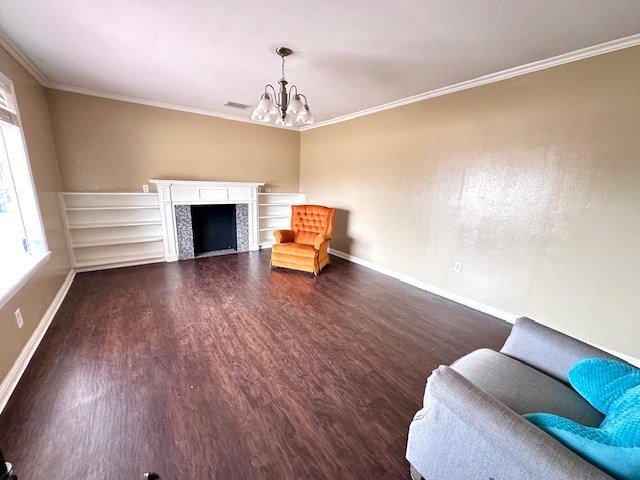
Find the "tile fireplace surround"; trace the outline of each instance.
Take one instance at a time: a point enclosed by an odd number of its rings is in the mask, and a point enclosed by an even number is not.
[[[176,206],[231,204],[247,206],[248,232],[248,249],[243,246],[242,250],[259,250],[258,231],[258,207],[257,196],[258,188],[265,183],[202,181],[168,180],[149,179],[149,182],[157,185],[162,224],[165,258],[167,262],[176,261],[180,258],[179,239],[176,224]]]

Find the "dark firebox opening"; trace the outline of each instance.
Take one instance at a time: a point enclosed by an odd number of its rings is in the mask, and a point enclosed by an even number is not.
[[[201,255],[210,252],[233,249],[237,250],[236,206],[234,204],[224,205],[197,205],[191,206],[191,211],[193,231],[194,250],[195,256]]]

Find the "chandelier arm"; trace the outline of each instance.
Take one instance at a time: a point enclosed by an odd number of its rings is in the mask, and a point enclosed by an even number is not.
[[[272,84],[268,84],[266,85],[265,86],[265,93],[268,93],[268,88],[270,87],[273,92],[273,99],[274,103],[278,104],[278,99],[276,90]]]
[[[291,85],[291,87],[289,89],[289,96],[292,97],[293,97],[293,91],[295,88],[295,94],[298,95],[298,90],[296,85]]]
[[[297,94],[301,97],[304,98],[304,102],[305,106],[308,105],[307,99],[305,95],[303,94]],[[296,94],[297,92],[297,87],[296,89]]]

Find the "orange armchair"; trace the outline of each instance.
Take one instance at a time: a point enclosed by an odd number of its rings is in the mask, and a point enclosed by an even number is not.
[[[291,230],[274,230],[274,235],[276,242],[272,247],[271,266],[300,270],[308,272],[312,272],[316,275],[330,262],[328,252],[329,243],[332,233],[335,214],[335,209],[316,205],[292,205]]]

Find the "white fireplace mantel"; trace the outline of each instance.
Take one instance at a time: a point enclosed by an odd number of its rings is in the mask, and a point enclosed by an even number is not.
[[[249,236],[249,250],[259,250],[258,229],[258,205],[257,196],[258,188],[265,183],[248,182],[196,181],[178,180],[150,179],[149,182],[157,185],[161,214],[164,243],[165,261],[178,261],[178,244],[176,228],[175,205],[243,204],[248,204]]]

